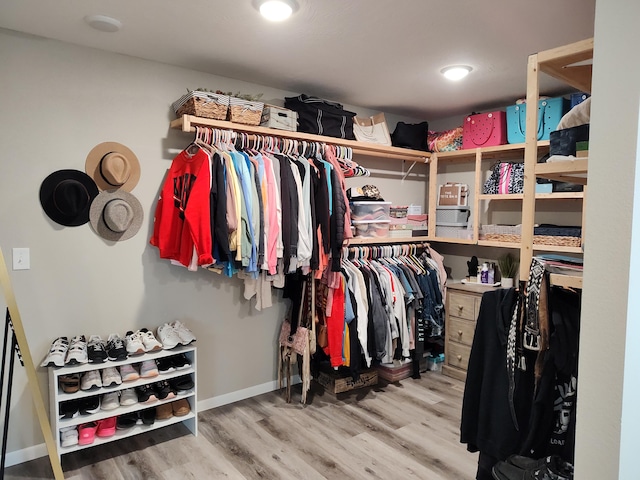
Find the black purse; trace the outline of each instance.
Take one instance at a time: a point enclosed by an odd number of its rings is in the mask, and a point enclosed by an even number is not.
[[[428,131],[428,122],[425,121],[418,124],[410,124],[403,122],[398,122],[394,131],[391,137],[393,147],[394,146],[408,148],[423,151],[428,151],[427,139]]]

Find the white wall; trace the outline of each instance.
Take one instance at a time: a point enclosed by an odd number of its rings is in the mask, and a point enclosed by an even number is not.
[[[253,392],[271,388],[276,377],[276,333],[286,305],[279,301],[271,308],[259,313],[242,296],[242,282],[204,271],[192,273],[158,258],[157,250],[148,244],[156,199],[164,175],[174,157],[193,137],[168,127],[174,117],[170,105],[189,88],[203,87],[263,94],[266,102],[282,104],[283,96],[297,94],[142,60],[0,30],[0,101],[3,113],[0,123],[0,246],[7,257],[14,246],[31,248],[31,270],[10,272],[33,358],[38,364],[47,352],[51,341],[60,335],[125,333],[145,326],[151,328],[176,319],[183,319],[198,337],[199,401],[212,406],[240,391]],[[141,180],[132,193],[141,201],[146,216],[139,234],[127,241],[111,245],[94,234],[89,225],[73,228],[63,227],[49,220],[41,208],[38,193],[42,180],[53,171],[65,168],[84,170],[85,157],[94,145],[106,141],[117,141],[130,147],[141,161]],[[17,369],[10,423],[9,453],[42,443],[23,369]],[[423,166],[402,184],[395,182],[409,166],[398,162],[377,160],[371,164],[385,176],[366,178],[366,183],[379,183],[385,196],[396,203],[424,202],[426,191]],[[48,391],[45,369],[37,370],[45,396]],[[368,116],[373,112],[347,105],[349,109]],[[386,116],[392,130],[398,117]]]

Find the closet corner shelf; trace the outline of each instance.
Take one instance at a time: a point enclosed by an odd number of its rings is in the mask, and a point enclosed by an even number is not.
[[[537,59],[539,70],[553,77],[561,80],[580,91],[591,93],[592,64],[585,64],[581,63],[593,58],[594,41],[592,37],[581,41],[537,53]]]
[[[294,132],[263,127],[247,125],[225,121],[215,120],[188,115],[184,115],[170,122],[171,128],[179,129],[185,132],[195,132],[195,126],[201,126],[234,131],[257,135],[271,136],[290,139],[324,143],[342,146],[351,147],[356,155],[384,157],[389,159],[415,162],[428,163],[431,154],[427,152],[377,144],[311,134],[300,132]]]
[[[552,192],[550,193],[536,193],[535,196],[536,200],[582,199],[584,198],[584,192]],[[523,194],[479,194],[479,200],[486,200],[490,201],[495,200],[523,200]]]
[[[497,247],[503,248],[507,248],[520,249],[521,245],[520,243],[510,242],[504,242],[492,240],[478,240],[478,246]]]
[[[575,253],[580,254],[584,253],[582,247],[571,246],[553,245],[536,244],[534,243],[531,248],[535,251],[557,252],[560,253]]]
[[[416,237],[392,237],[370,238],[355,238],[349,239],[344,241],[344,246],[370,245],[385,244],[391,244],[414,243],[426,242],[431,239],[431,237],[425,236],[418,236]]]
[[[587,183],[588,159],[577,159],[573,160],[561,161],[555,162],[539,163],[535,165],[535,172],[536,176],[558,181],[569,182],[586,185]]]
[[[496,146],[443,152],[431,154],[441,161],[451,162],[458,161],[471,161],[475,159],[478,152],[480,153],[483,160],[494,160],[504,158],[512,158],[514,152],[524,152],[525,146],[524,142],[519,144],[508,144]],[[542,153],[549,148],[550,140],[543,140],[538,142],[538,148]]]
[[[582,289],[583,282],[583,278],[580,276],[557,274],[551,273],[550,276],[550,283],[555,286],[560,286],[566,288]]]

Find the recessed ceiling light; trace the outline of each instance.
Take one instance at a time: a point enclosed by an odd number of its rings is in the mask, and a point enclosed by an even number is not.
[[[255,4],[259,10],[263,17],[271,21],[278,22],[288,19],[297,8],[297,4],[292,0],[256,0]]]
[[[93,28],[100,31],[105,32],[113,33],[118,31],[122,28],[123,24],[118,20],[114,18],[108,16],[102,15],[89,15],[84,17],[84,21]]]
[[[466,77],[473,69],[471,66],[465,65],[455,65],[453,66],[446,67],[441,70],[442,74],[448,79],[452,81],[458,81]]]

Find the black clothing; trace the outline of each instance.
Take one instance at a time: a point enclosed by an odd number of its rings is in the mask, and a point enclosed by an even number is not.
[[[344,235],[346,206],[343,191],[337,174],[334,168],[331,172],[332,194],[333,200],[333,211],[331,217],[331,250],[332,254],[331,263],[331,271],[337,272],[340,271],[341,251],[344,239]]]
[[[217,153],[213,155],[212,164],[212,178],[210,196],[210,223],[212,231],[213,249],[213,257],[219,260],[227,261],[230,255],[228,223],[226,218],[227,202],[226,192],[225,171],[223,161],[220,155]],[[217,255],[216,250],[219,252]]]

